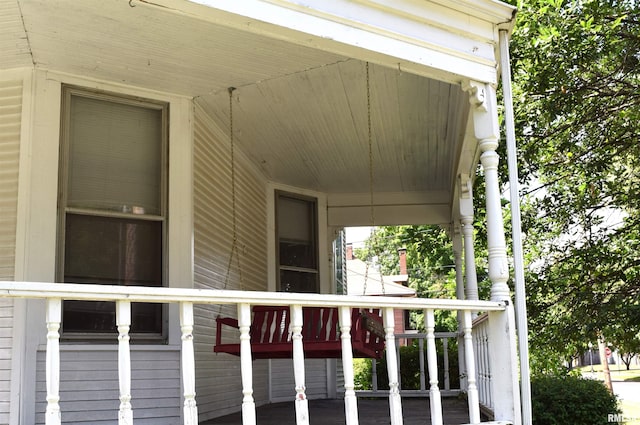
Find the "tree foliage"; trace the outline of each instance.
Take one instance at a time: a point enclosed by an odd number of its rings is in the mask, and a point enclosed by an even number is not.
[[[530,267],[527,278],[532,350],[539,353],[536,360],[557,359],[551,352],[569,357],[583,351],[589,341],[595,341],[599,333],[615,345],[632,345],[640,329],[640,257],[638,250],[640,243],[640,79],[640,6],[637,1],[586,1],[530,0],[519,5],[519,17],[512,41],[512,60],[517,133],[522,181],[528,191],[523,202],[523,226],[525,234],[525,249]]]

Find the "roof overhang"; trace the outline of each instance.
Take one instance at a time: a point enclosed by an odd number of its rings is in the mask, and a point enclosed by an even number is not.
[[[273,183],[327,193],[329,226],[369,225],[372,207],[378,224],[449,224],[459,192],[459,175],[473,173],[477,158],[477,145],[468,135],[469,100],[462,87],[470,80],[494,85],[498,80],[499,30],[512,28],[514,7],[493,0],[410,0],[328,1],[242,0],[192,2],[183,0],[48,0],[1,0],[4,26],[0,26],[0,46],[6,46],[0,59],[0,69],[31,67],[82,78],[194,98],[196,107],[209,117],[217,139],[229,138],[229,87],[236,87],[233,96],[235,138],[241,153],[265,179]],[[366,64],[370,63],[372,158],[368,156]]]

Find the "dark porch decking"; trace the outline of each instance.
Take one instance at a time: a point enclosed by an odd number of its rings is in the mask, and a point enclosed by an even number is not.
[[[342,399],[309,400],[310,425],[345,425],[344,403]],[[257,408],[257,425],[271,425],[294,424],[295,420],[294,401],[268,404]],[[359,424],[366,425],[390,424],[389,406],[387,397],[377,399],[358,399]],[[424,398],[403,398],[402,403],[404,425],[431,425],[429,400]],[[444,425],[457,425],[469,423],[468,406],[466,400],[455,398],[442,398]],[[242,425],[241,412],[203,422],[201,425]]]

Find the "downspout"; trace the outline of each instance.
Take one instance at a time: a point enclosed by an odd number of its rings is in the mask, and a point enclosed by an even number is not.
[[[499,33],[501,64],[501,73],[505,112],[506,140],[510,194],[515,285],[515,309],[518,339],[518,346],[520,365],[522,415],[523,425],[532,425],[530,370],[529,366],[528,331],[526,305],[526,293],[524,277],[524,266],[521,229],[521,217],[519,201],[519,191],[514,116],[512,97],[510,59],[509,48],[508,31],[501,29]]]

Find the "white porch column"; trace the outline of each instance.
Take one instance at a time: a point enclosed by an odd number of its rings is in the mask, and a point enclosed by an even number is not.
[[[465,289],[463,272],[462,249],[462,237],[459,226],[454,225],[452,231],[452,244],[456,274],[456,298],[461,300],[465,299]],[[461,319],[457,322],[461,323]],[[459,314],[459,318],[461,317]]]
[[[498,174],[499,155],[495,152],[498,146],[499,132],[496,92],[492,85],[471,81],[465,88],[470,95],[475,136],[478,141],[481,152],[480,160],[484,170],[486,191],[487,244],[488,248],[489,276],[492,283],[491,294],[491,301],[503,301],[507,303],[505,312],[494,312],[489,314],[490,326],[489,336],[490,360],[492,375],[492,395],[495,405],[495,419],[510,421],[515,425],[521,425],[520,403],[518,379],[515,326],[509,288],[507,284],[509,275]]]
[[[498,174],[499,157],[496,152],[499,138],[499,131],[496,94],[495,90],[491,85],[472,82],[466,88],[470,94],[475,134],[482,152],[480,160],[484,170],[486,191],[487,244],[488,248],[489,276],[492,283],[491,294],[491,301],[497,301],[510,300],[510,292],[507,283],[509,272],[506,249]]]
[[[463,272],[462,251],[462,237],[459,227],[454,225],[453,230],[452,242],[453,248],[456,271],[456,297],[459,299],[465,299],[465,293]],[[466,370],[464,348],[464,340],[462,335],[464,327],[464,311],[457,311],[458,335],[457,339],[458,353],[459,376],[460,388],[462,391],[466,390]]]
[[[296,395],[295,399],[296,425],[309,425],[309,420],[308,401],[305,392],[305,372],[303,338],[301,333],[303,325],[302,305],[294,305],[291,307],[292,317],[292,337],[293,363]]]
[[[466,284],[465,289],[466,299],[471,300],[479,300],[478,291],[477,276],[475,260],[474,241],[474,230],[473,223],[474,219],[473,200],[472,183],[469,175],[464,174],[460,176],[461,195],[460,200],[461,224],[461,228],[464,240],[464,253]]]
[[[46,299],[46,306],[47,341],[46,356],[46,373],[47,405],[45,415],[45,425],[61,425],[61,414],[59,402],[60,364],[59,339],[60,335],[59,332],[61,321],[62,302],[61,299]]]
[[[130,338],[129,334],[131,323],[131,302],[123,300],[116,303],[116,321],[118,332],[118,362],[120,399],[120,404],[118,418],[118,425],[133,425],[133,414],[131,402],[131,369]]]
[[[515,316],[513,306],[509,303],[504,311],[489,312],[489,333],[488,337],[489,347],[489,360],[491,371],[491,392],[494,405],[494,416],[496,421],[511,421],[515,425],[522,425],[519,379],[515,325]]]

